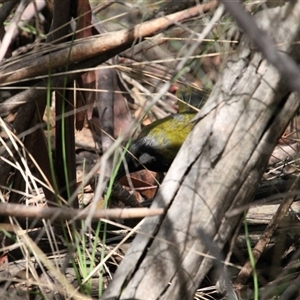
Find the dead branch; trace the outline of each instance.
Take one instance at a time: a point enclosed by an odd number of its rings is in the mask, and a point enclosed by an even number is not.
[[[5,67],[5,63],[1,68],[0,83],[5,84],[19,81],[23,79],[41,75],[49,74],[49,68],[53,70],[60,67],[73,64],[101,54],[106,53],[114,49],[123,45],[127,45],[128,49],[133,43],[142,38],[152,36],[159,31],[163,30],[177,22],[181,22],[196,16],[202,13],[217,6],[217,0],[198,6],[147,22],[138,25],[131,29],[121,30],[116,32],[71,42],[65,44],[62,50],[49,49],[49,55],[45,55],[37,57],[37,53],[33,53],[28,59],[19,60],[14,64],[9,60],[9,66]]]
[[[0,203],[0,215],[5,216],[25,218],[47,219],[56,220],[75,220],[73,219],[84,220],[91,213],[88,208],[83,210],[69,208],[53,207],[49,207],[27,206],[19,204],[4,203]],[[152,216],[159,215],[163,214],[164,210],[162,209],[134,208],[127,208],[123,209],[108,209],[98,210],[91,214],[94,220],[101,219],[123,219],[142,218],[148,216]]]

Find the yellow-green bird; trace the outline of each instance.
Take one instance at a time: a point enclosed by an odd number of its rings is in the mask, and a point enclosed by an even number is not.
[[[157,172],[167,172],[170,166],[187,136],[192,129],[194,125],[191,121],[194,116],[195,116],[196,112],[183,112],[168,116],[162,119],[155,121],[149,125],[144,127],[138,137],[132,141],[127,153],[126,152],[125,159],[128,166],[129,173],[138,171],[146,168],[149,170]],[[123,163],[117,174],[117,180],[124,176],[126,173]]]
[[[132,141],[126,154],[125,158],[128,168],[129,173],[135,172],[146,168],[151,171],[158,172],[167,172],[178,152],[181,146],[192,129],[195,123],[191,122],[198,110],[194,107],[201,108],[208,97],[208,92],[200,91],[195,92],[187,91],[182,92],[178,91],[177,93],[179,98],[184,100],[179,102],[179,112],[177,113],[155,121],[149,125],[144,127],[138,137]],[[123,164],[122,163],[116,177],[117,180],[124,176],[126,172]]]

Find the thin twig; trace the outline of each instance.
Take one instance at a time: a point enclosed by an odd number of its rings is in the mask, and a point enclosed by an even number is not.
[[[52,219],[67,220],[78,219],[82,220],[91,215],[90,209],[88,207],[83,210],[69,208],[55,207],[49,207],[27,206],[19,204],[4,203],[0,203],[0,215],[15,217],[27,218],[48,219]],[[142,218],[148,216],[153,216],[160,215],[164,213],[164,209],[133,208],[129,208],[127,209],[109,209],[97,210],[92,213],[92,219],[121,219]]]

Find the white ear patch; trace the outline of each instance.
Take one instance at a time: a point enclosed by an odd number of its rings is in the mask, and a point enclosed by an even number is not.
[[[155,157],[154,157],[147,153],[143,153],[139,158],[139,160],[140,164],[145,165],[146,165],[155,161]]]

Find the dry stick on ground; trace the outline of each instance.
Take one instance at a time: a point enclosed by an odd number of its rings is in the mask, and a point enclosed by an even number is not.
[[[121,299],[135,298],[142,299],[178,300],[191,299],[215,261],[207,257],[203,257],[200,253],[210,254],[216,252],[216,247],[223,248],[242,217],[224,218],[225,213],[231,209],[250,202],[254,195],[255,188],[265,169],[269,157],[283,131],[299,107],[299,100],[294,94],[290,95],[289,90],[273,67],[263,58],[261,53],[252,48],[250,41],[245,35],[241,41],[238,51],[230,56],[226,66],[202,110],[197,116],[197,123],[178,153],[153,203],[152,208],[163,207],[168,209],[163,216],[145,219],[140,231],[155,237],[148,238],[140,234],[136,236],[122,263],[117,270],[113,280],[104,294],[104,299],[114,297]],[[294,51],[299,34],[300,3],[295,2],[287,4],[258,12],[256,18],[262,28],[276,31],[276,41],[280,46],[282,55],[291,54],[296,60],[300,60],[299,51]],[[200,251],[198,255],[194,250]]]
[[[69,208],[51,207],[47,207],[27,206],[20,204],[0,203],[0,215],[5,216],[27,218],[45,219],[66,220],[72,220],[76,219],[80,220],[84,220],[90,213],[88,208],[83,210]],[[100,209],[95,211],[92,215],[92,219],[123,219],[142,218],[148,216],[154,216],[163,214],[164,210],[160,208],[156,209],[140,208],[116,209]]]
[[[77,41],[70,43],[66,43],[66,47],[62,50],[53,51],[51,48],[52,53],[41,57],[37,57],[37,52],[21,61],[19,61],[14,64],[10,61],[9,66],[5,68],[4,64],[0,69],[1,73],[0,78],[0,84],[17,82],[23,79],[40,75],[48,74],[49,66],[54,69],[65,66],[66,62],[70,64],[79,62],[114,49],[125,44],[129,47],[135,42],[144,37],[148,37],[174,24],[174,22],[180,22],[189,19],[217,6],[217,1],[212,1],[171,15],[143,23],[128,30],[121,30],[103,35]]]
[[[252,250],[254,259],[256,263],[270,241],[278,226],[283,219],[286,215],[288,211],[296,196],[290,196],[285,198],[278,208],[276,213],[266,228],[263,234],[258,242]],[[242,269],[239,273],[234,283],[237,290],[242,290],[244,287],[252,272],[252,268],[249,259],[244,265]],[[300,181],[300,176],[298,176],[290,190],[291,193],[298,190],[298,185]]]

